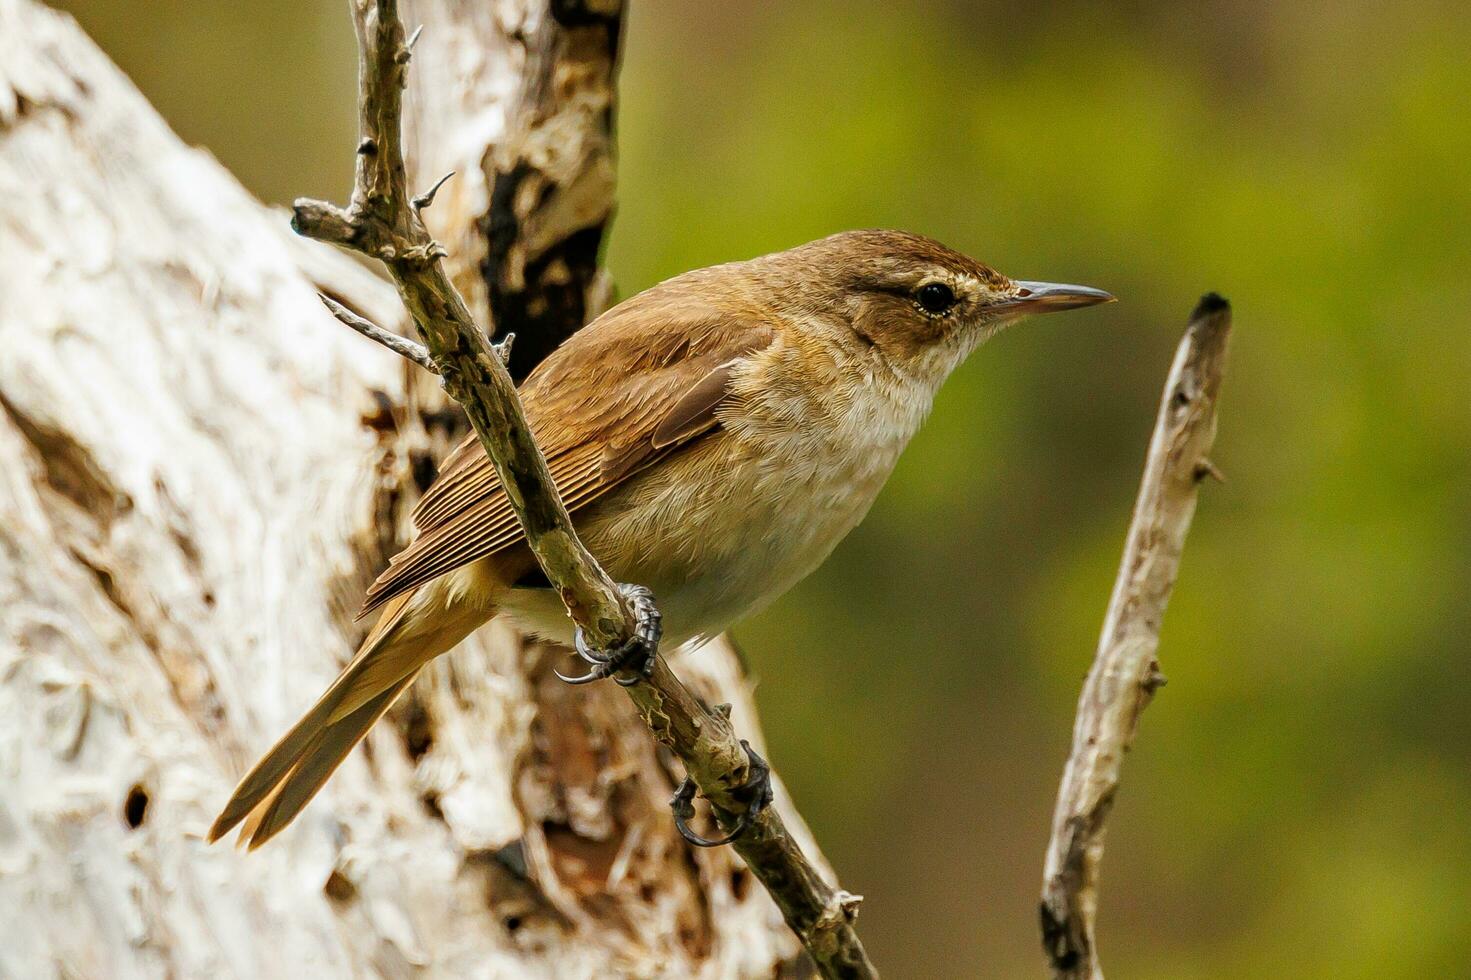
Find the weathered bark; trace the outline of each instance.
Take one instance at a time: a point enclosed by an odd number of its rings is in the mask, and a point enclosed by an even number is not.
[[[349,618],[367,581],[402,538],[405,510],[462,422],[445,411],[433,379],[339,327],[313,297],[319,289],[385,326],[402,319],[394,291],[350,261],[291,234],[285,216],[256,204],[207,154],[183,146],[70,20],[23,0],[0,0],[0,786],[0,976],[470,975],[499,976],[769,976],[799,952],[777,909],[728,850],[691,853],[669,824],[670,773],[618,690],[568,689],[547,675],[546,654],[491,626],[434,666],[286,835],[254,855],[204,845],[200,837],[235,778],[330,680],[361,634]],[[507,32],[532,15],[503,3],[417,5],[427,29],[414,62],[424,92],[444,81],[464,98],[439,105],[435,132],[459,135],[449,154],[481,161],[504,134],[502,101],[518,90]],[[734,652],[715,644],[676,665],[709,701],[730,701],[743,734],[757,725]],[[430,222],[453,250],[476,237],[474,180],[455,179],[442,192]],[[482,16],[480,48],[435,18]],[[792,812],[785,813],[810,855],[815,849]]]

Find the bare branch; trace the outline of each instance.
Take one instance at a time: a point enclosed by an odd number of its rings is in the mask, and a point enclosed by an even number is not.
[[[1102,980],[1095,940],[1098,877],[1105,822],[1118,787],[1123,759],[1133,741],[1140,715],[1164,680],[1156,659],[1161,621],[1177,574],[1184,542],[1195,510],[1198,484],[1206,477],[1220,475],[1207,457],[1215,436],[1217,403],[1231,321],[1229,304],[1216,294],[1207,294],[1195,309],[1167,380],[1122,561],[1095,658],[1079,699],[1070,756],[1061,782],[1046,860],[1041,905],[1042,938],[1055,979]]]
[[[361,133],[352,202],[346,212],[315,201],[297,201],[293,224],[302,234],[351,247],[384,261],[439,369],[447,391],[465,409],[523,523],[529,545],[546,566],[547,577],[568,602],[569,611],[596,647],[610,648],[625,640],[633,628],[632,616],[616,587],[578,540],[528,428],[513,383],[439,261],[442,250],[431,238],[407,196],[400,127],[403,80],[409,56],[395,0],[352,0],[360,50],[359,99]]]
[[[428,348],[410,339],[393,333],[358,315],[327,295],[319,292],[318,297],[335,318],[362,335],[423,368],[438,375],[438,369],[429,353]]]
[[[381,259],[394,279],[450,395],[464,408],[518,515],[528,544],[591,644],[608,650],[626,642],[635,628],[630,609],[613,582],[581,544],[529,430],[515,387],[504,365],[449,278],[440,259],[445,251],[430,237],[406,189],[401,130],[402,91],[409,52],[395,0],[352,0],[360,53],[359,100],[361,134],[352,201],[346,210],[305,198],[296,202],[293,226],[304,235],[347,247]],[[876,977],[853,925],[857,899],[827,883],[802,852],[774,807],[762,810],[733,845],[769,892],[825,977]],[[744,808],[739,792],[746,782],[750,763],[728,719],[704,706],[659,658],[649,679],[626,689],[656,739],[671,748],[727,827]]]

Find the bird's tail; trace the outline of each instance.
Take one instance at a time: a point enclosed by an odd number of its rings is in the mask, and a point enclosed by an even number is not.
[[[411,683],[424,665],[468,634],[484,617],[447,614],[443,606],[432,615],[416,615],[415,592],[393,599],[353,659],[311,709],[272,748],[241,781],[209,831],[208,840],[213,843],[243,821],[241,841],[254,850],[287,826],[317,793],[351,750]]]

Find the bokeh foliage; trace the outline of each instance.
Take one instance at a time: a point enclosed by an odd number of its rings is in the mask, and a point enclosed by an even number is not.
[[[1187,310],[1204,289],[1230,296],[1238,316],[1216,457],[1230,483],[1206,488],[1160,651],[1170,683],[1146,715],[1113,824],[1104,880],[1103,949],[1115,975],[1142,978],[1458,976],[1471,962],[1471,432],[1471,121],[1471,9],[1452,3],[1269,4],[1263,0],[1049,4],[886,2],[730,5],[671,0],[634,5],[623,82],[620,207],[608,259],[625,293],[691,267],[789,246],[844,227],[891,226],[926,232],[1019,276],[1089,282],[1117,292],[1119,305],[1030,323],[988,344],[953,380],[873,513],[822,571],[737,633],[755,669],[773,757],[849,887],[868,896],[862,923],[877,960],[894,976],[1031,976],[1041,967],[1034,912],[1043,845],[1076,697],[1107,599],[1160,386]],[[72,0],[69,6],[188,139],[205,144],[263,197],[339,196],[350,180],[352,39],[339,3]]]

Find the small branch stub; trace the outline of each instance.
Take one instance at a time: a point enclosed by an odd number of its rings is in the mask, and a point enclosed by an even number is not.
[[[1058,980],[1103,980],[1095,939],[1098,879],[1105,823],[1119,784],[1123,758],[1132,743],[1140,713],[1165,681],[1156,658],[1159,628],[1176,576],[1202,478],[1220,475],[1207,456],[1215,436],[1216,410],[1230,328],[1230,304],[1213,292],[1200,300],[1177,351],[1163,395],[1120,568],[1095,657],[1079,699],[1071,749],[1059,790],[1046,860],[1040,910],[1043,942],[1053,975]]]
[[[503,364],[509,366],[511,354],[516,337],[515,332],[507,332],[501,340],[492,344],[493,349]]]
[[[436,195],[443,185],[454,176],[454,171],[450,171],[443,176],[424,193],[414,198],[412,203],[415,210],[421,212],[431,206]]]

